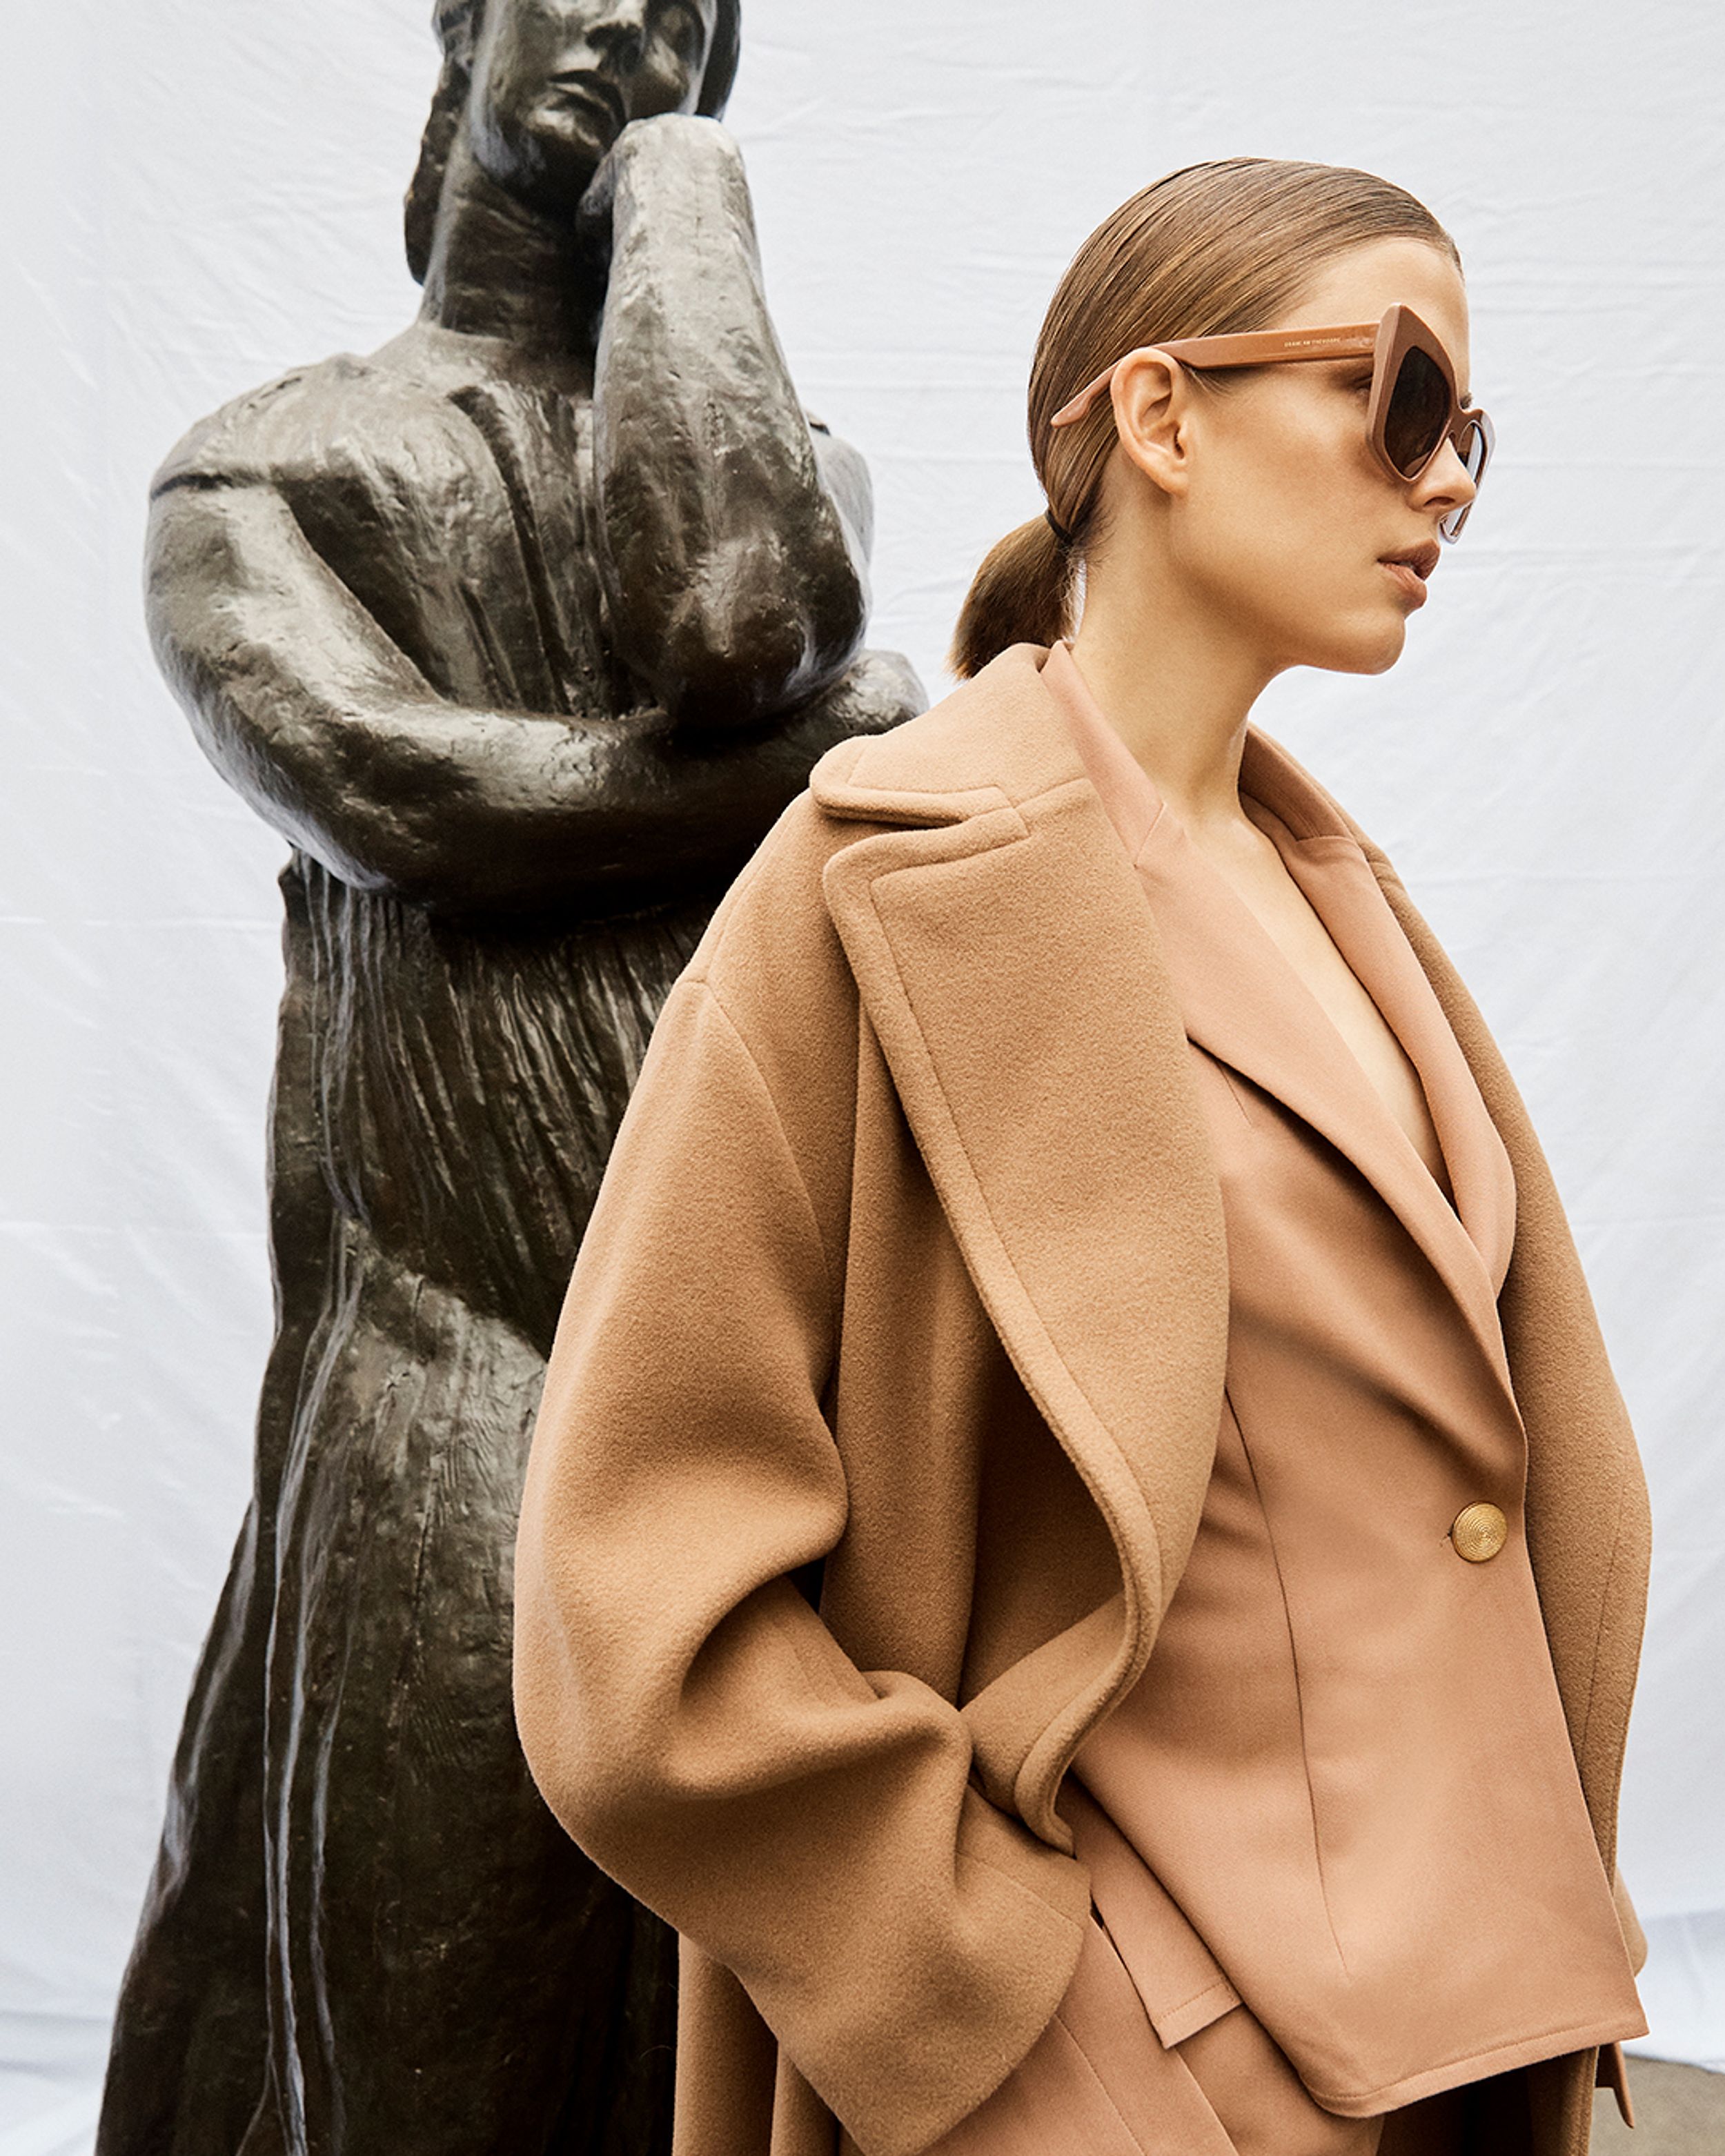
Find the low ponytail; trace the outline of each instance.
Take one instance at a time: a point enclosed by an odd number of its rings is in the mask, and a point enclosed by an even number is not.
[[[1394,237],[1422,240],[1460,263],[1455,243],[1423,203],[1392,183],[1357,169],[1281,160],[1235,158],[1191,166],[1163,177],[1124,203],[1078,249],[1054,295],[1039,336],[1029,383],[1028,433],[1032,460],[1050,506],[1047,514],[1017,527],[991,550],[974,577],[961,611],[947,665],[959,679],[970,678],[1014,643],[1050,644],[1073,633],[1073,596],[1086,552],[1103,536],[1102,480],[1118,439],[1110,398],[1098,396],[1081,421],[1055,430],[1053,414],[1129,350],[1175,339],[1260,330],[1294,304],[1319,265],[1369,240]]]
[[[1050,644],[1070,633],[1072,589],[1076,563],[1071,548],[1056,536],[1047,516],[1039,516],[1017,527],[992,548],[976,573],[961,611],[947,664],[958,679],[970,678],[1000,651],[1019,641]]]

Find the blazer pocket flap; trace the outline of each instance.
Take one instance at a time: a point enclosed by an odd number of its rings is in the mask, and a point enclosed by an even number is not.
[[[1131,1978],[1160,2041],[1170,2049],[1240,2004],[1240,1997],[1202,1938],[1138,1854],[1087,1792],[1069,1777],[1059,1794],[1058,1810],[1073,1830],[1075,1854],[1090,1874],[1092,1905]]]
[[[1170,2049],[1207,2026],[1240,2004],[1239,1994],[1224,1976],[1190,1999],[1148,2015],[1163,2047]]]

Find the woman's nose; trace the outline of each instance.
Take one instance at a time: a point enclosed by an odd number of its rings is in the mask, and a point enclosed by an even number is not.
[[[1451,439],[1446,436],[1440,448],[1414,485],[1412,498],[1416,505],[1425,506],[1441,502],[1455,508],[1471,504],[1476,496],[1477,486]]]

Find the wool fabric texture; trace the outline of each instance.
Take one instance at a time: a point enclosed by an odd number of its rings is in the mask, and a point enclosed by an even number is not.
[[[1055,1799],[1074,1753],[1142,1673],[1196,1533],[1215,1450],[1227,1349],[1229,1280],[1221,1201],[1180,1015],[1143,895],[1042,677],[1045,647],[1016,644],[917,720],[828,752],[728,894],[663,1010],[569,1285],[530,1460],[516,1549],[516,1710],[528,1759],[547,1802],[581,1845],[682,1934],[676,2156],[833,2156],[836,2120],[864,2156],[917,2156],[1002,2084],[1054,2018],[1088,1932],[1089,1883]],[[1525,1532],[1569,1743],[1607,1876],[1645,1592],[1649,1517],[1640,1463],[1560,1203],[1521,1100],[1476,1008],[1382,853],[1348,822],[1432,985],[1507,1152],[1517,1194],[1513,1253],[1497,1307],[1528,1445]],[[1533,2156],[1580,2156],[1597,2061],[1589,2048],[1522,2069]]]

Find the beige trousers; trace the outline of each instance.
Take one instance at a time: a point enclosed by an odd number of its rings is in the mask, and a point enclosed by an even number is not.
[[[1284,2056],[1245,2006],[1235,2006],[1172,2048],[1163,2046],[1105,1929],[1094,1917],[1072,1982],[1053,2021],[1019,2066],[983,2106],[934,2146],[928,2156],[1384,2156],[1383,2118],[1344,2119],[1314,2104]]]

